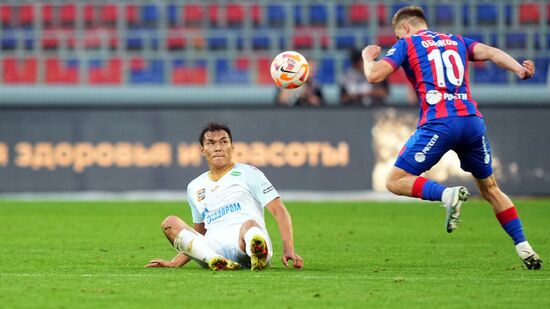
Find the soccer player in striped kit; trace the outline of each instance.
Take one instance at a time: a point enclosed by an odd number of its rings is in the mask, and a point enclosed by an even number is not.
[[[446,208],[446,228],[449,233],[456,229],[460,218],[461,205],[468,199],[469,193],[467,188],[462,186],[449,188],[419,175],[434,166],[447,151],[454,150],[459,156],[462,169],[469,172],[474,176],[482,197],[491,204],[498,220],[503,228],[513,240],[518,254],[528,269],[541,269],[542,260],[526,239],[519,216],[513,203],[507,195],[501,191],[493,174],[490,144],[486,134],[484,119],[470,93],[467,69],[468,61],[492,61],[500,67],[515,73],[521,79],[528,79],[534,75],[534,63],[529,60],[519,63],[507,53],[501,50],[458,35],[441,33],[430,31],[422,8],[415,6],[407,6],[396,12],[392,20],[392,25],[398,40],[381,60],[375,61],[382,49],[374,44],[363,48],[364,72],[370,83],[377,83],[383,81],[401,66],[415,90],[420,104],[419,120],[416,131],[405,144],[388,176],[386,184],[388,190],[395,194],[442,202]]]

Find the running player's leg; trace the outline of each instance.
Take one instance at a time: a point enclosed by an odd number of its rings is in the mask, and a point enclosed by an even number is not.
[[[489,141],[485,133],[485,127],[483,119],[476,117],[468,117],[464,127],[464,132],[471,137],[467,141],[460,145],[456,150],[461,162],[462,169],[471,173],[476,178],[476,183],[483,198],[490,203],[498,220],[503,228],[512,239],[516,246],[516,250],[521,258],[529,269],[540,269],[542,261],[526,240],[521,222],[513,203],[507,195],[500,190],[492,169],[492,164],[491,149]]]
[[[463,202],[468,198],[469,194],[465,187],[460,187],[448,188],[437,182],[426,178],[419,175],[436,164],[445,153],[454,146],[456,137],[453,131],[450,120],[445,120],[420,127],[407,142],[403,148],[394,166],[389,173],[386,183],[388,190],[394,194],[408,196],[433,201],[442,201],[447,210],[447,213],[445,225],[448,232],[452,232],[457,226],[460,215],[460,209]]]
[[[250,258],[251,262],[251,270],[262,270],[270,266],[272,254],[273,256],[271,241],[267,232],[263,229],[259,223],[254,220],[248,220],[241,226],[239,234],[239,246],[241,250],[245,251]]]
[[[519,257],[523,260],[528,269],[541,269],[542,260],[534,250],[526,239],[523,229],[522,224],[516,209],[512,201],[505,193],[500,190],[494,175],[491,175],[484,179],[476,179],[477,185],[483,198],[488,201],[491,205],[501,226],[512,239]]]
[[[240,268],[239,264],[225,258],[216,252],[209,244],[205,237],[197,232],[184,222],[183,220],[176,216],[169,216],[162,222],[161,226],[166,236],[175,248],[177,250],[194,259],[204,265],[208,265],[209,268],[215,270],[232,269],[236,269]]]

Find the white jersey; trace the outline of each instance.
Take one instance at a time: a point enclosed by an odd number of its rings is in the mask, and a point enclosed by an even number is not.
[[[190,182],[187,188],[188,201],[191,209],[194,223],[204,223],[209,233],[224,230],[231,227],[239,227],[248,220],[255,219],[265,230],[264,213],[264,207],[280,195],[261,171],[250,165],[238,163],[218,181],[212,181],[206,172]]]

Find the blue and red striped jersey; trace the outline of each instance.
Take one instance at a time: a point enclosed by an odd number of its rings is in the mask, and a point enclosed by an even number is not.
[[[408,79],[415,89],[420,105],[420,110],[418,127],[431,120],[451,116],[460,116],[475,115],[482,116],[477,107],[477,102],[473,100],[470,94],[468,75],[468,61],[473,59],[473,47],[479,42],[457,35],[440,33],[427,30],[423,30],[412,36],[401,39],[389,50],[383,59],[397,69],[402,66]]]

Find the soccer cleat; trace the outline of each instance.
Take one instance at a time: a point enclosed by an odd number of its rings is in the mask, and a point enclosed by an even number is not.
[[[251,258],[251,271],[260,271],[265,269],[268,265],[267,259],[268,255],[268,248],[265,239],[258,235],[254,235],[251,240],[250,247],[252,255]]]
[[[216,271],[227,270],[237,270],[241,269],[241,265],[238,263],[226,258],[219,256],[212,258],[208,264],[209,269]]]
[[[466,201],[470,195],[466,187],[460,186],[458,187],[451,188],[452,192],[452,201],[450,205],[444,205],[446,208],[446,219],[445,223],[447,232],[450,233],[457,228],[460,221],[460,216],[461,208],[462,204]]]
[[[516,249],[519,256],[522,260],[528,269],[538,270],[541,269],[543,260],[540,257],[532,248],[527,242],[524,242],[517,245],[516,244]]]

